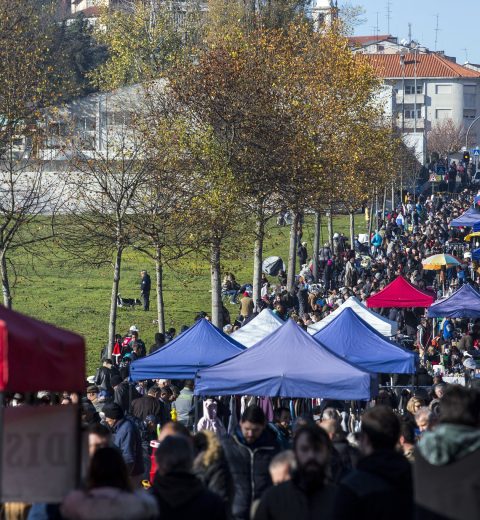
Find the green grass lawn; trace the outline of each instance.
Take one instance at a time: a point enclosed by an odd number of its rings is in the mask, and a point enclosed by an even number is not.
[[[13,291],[15,310],[76,332],[86,338],[88,374],[92,374],[99,363],[99,352],[105,344],[108,334],[108,318],[111,287],[112,269],[107,267],[98,269],[73,267],[67,256],[52,244],[46,253],[32,259],[20,259],[16,266],[16,281]],[[174,269],[168,267],[165,272],[166,327],[175,326],[178,331],[182,324],[191,325],[196,313],[201,310],[210,311],[210,276],[207,262],[198,258],[189,257],[178,262]],[[141,337],[149,348],[157,328],[153,321],[156,317],[155,291],[151,291],[151,311],[146,313],[140,307],[131,310],[118,309],[117,331],[124,335],[133,323],[139,327]],[[139,297],[140,269],[149,269],[154,284],[154,264],[142,255],[130,251],[124,255],[120,292],[125,297]],[[253,262],[252,257],[253,245],[246,241],[240,241],[237,256],[223,262],[223,270],[234,272],[240,284],[251,280]],[[281,228],[273,224],[269,228],[263,256],[280,255],[286,263],[288,256],[289,227]],[[308,242],[308,253],[312,251],[313,237],[312,219],[307,219],[304,229],[303,240]],[[348,217],[342,216],[334,219],[334,230],[348,235]],[[356,215],[357,228],[364,227],[363,215]],[[322,224],[322,241],[326,241],[326,218]]]

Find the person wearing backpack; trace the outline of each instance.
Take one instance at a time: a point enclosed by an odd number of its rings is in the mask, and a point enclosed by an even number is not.
[[[105,416],[105,421],[111,430],[113,443],[121,452],[127,468],[132,484],[134,488],[139,488],[144,471],[144,464],[141,435],[133,417],[126,417],[123,410],[116,402],[105,404],[102,410]]]

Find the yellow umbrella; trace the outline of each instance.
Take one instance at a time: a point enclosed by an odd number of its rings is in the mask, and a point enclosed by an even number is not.
[[[468,242],[473,238],[476,237],[480,237],[480,232],[473,232],[469,234],[463,239]]]
[[[431,256],[426,259],[422,260],[423,269],[428,270],[440,270],[444,267],[448,268],[454,266],[461,265],[461,263],[458,259],[451,255],[442,253]]]

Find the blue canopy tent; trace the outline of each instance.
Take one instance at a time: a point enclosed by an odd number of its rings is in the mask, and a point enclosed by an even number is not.
[[[326,348],[359,367],[374,373],[405,373],[410,374],[415,372],[416,360],[415,353],[407,351],[397,344],[388,340],[363,320],[354,312],[347,307],[331,322],[324,328],[315,334],[313,338],[318,341]]]
[[[367,400],[377,393],[377,380],[375,376],[347,362],[320,345],[315,339],[302,329],[292,320],[288,320],[284,325],[252,347],[233,358],[198,372],[195,387],[195,395],[245,395],[298,398],[308,398],[319,397],[343,400]]]
[[[471,207],[466,211],[459,217],[450,221],[449,226],[454,227],[472,227],[476,224],[480,224],[480,211],[474,208],[475,207]]]
[[[133,362],[130,367],[130,381],[134,381],[159,378],[172,379],[193,379],[198,370],[223,361],[243,351],[246,348],[225,334],[205,319],[201,319],[193,326],[159,350],[148,356]]]
[[[431,318],[449,317],[456,318],[480,318],[480,293],[473,288],[472,286],[465,284],[450,296],[435,303],[429,308],[427,316]]]

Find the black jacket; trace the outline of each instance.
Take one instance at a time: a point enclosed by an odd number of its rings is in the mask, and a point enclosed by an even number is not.
[[[158,399],[150,395],[146,395],[132,401],[131,408],[131,413],[140,420],[144,421],[148,415],[153,415],[160,420],[162,408]]]
[[[113,392],[111,385],[111,378],[113,374],[109,368],[102,366],[97,371],[95,378],[95,385],[101,390],[111,393]]]
[[[127,382],[123,380],[123,382],[116,386],[114,390],[114,402],[118,404],[122,408],[125,413],[129,412],[130,407],[130,403],[137,398],[141,397],[137,390]]]
[[[207,466],[201,463],[194,466],[194,473],[204,485],[206,488],[215,493],[227,504],[231,504],[234,494],[234,486],[232,476],[227,461],[222,453],[217,459]]]
[[[147,274],[142,278],[141,283],[141,292],[142,294],[146,294],[150,293],[151,289],[151,279],[149,275]]]
[[[274,432],[267,427],[259,439],[252,445],[246,445],[239,427],[232,436],[224,439],[223,448],[232,474],[235,487],[235,494],[232,506],[232,512],[234,520],[248,520],[250,516],[250,508],[253,501],[259,498],[272,484],[269,472],[269,465],[273,456],[278,453],[279,447]]]
[[[335,488],[329,485],[324,486],[309,494],[294,480],[273,487],[266,491],[255,513],[254,520],[333,520],[333,509],[335,494]]]
[[[480,498],[479,494],[480,486],[480,449],[460,459],[442,466],[431,465],[416,449],[415,454],[414,476],[416,511],[415,520],[457,520],[476,519],[480,518]]]
[[[188,473],[176,473],[163,476],[155,475],[154,481],[151,490],[157,501],[159,508],[159,512],[158,520],[190,520],[194,519],[203,520],[227,520],[227,515],[225,506],[221,499],[215,494],[205,489],[201,482],[193,475]]]
[[[413,516],[413,493],[411,469],[411,465],[403,455],[396,452],[384,450],[376,452],[360,460],[355,471],[354,470],[342,480],[335,502],[335,520],[372,520],[411,520]]]

